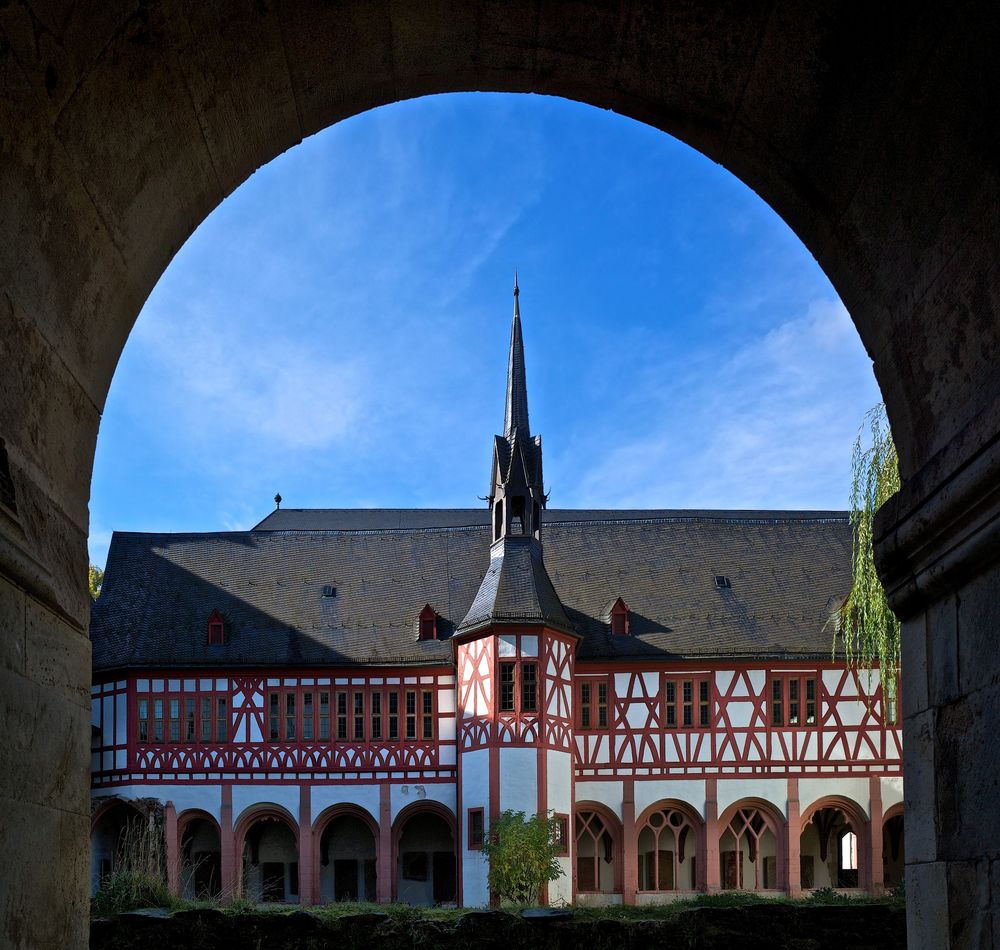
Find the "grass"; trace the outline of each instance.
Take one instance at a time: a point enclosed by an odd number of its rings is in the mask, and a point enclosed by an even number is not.
[[[297,904],[257,904],[243,897],[226,903],[222,899],[193,901],[170,898],[163,880],[126,880],[113,875],[92,902],[93,916],[105,916],[141,907],[163,907],[173,912],[201,909],[217,909],[229,915],[255,914],[286,915],[304,910],[323,920],[334,920],[362,914],[381,914],[400,925],[421,920],[454,921],[479,908],[420,908],[398,903],[382,904],[349,901],[324,904],[303,908]],[[570,907],[576,920],[650,920],[667,919],[680,913],[700,908],[736,908],[760,905],[823,906],[835,905],[852,906],[881,905],[904,906],[905,898],[901,887],[880,897],[842,894],[828,887],[794,900],[783,895],[761,896],[748,892],[731,892],[708,895],[704,894],[661,904]],[[517,915],[526,908],[519,905],[505,905],[502,910]]]

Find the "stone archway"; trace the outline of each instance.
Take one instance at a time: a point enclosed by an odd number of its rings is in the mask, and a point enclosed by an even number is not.
[[[633,117],[675,135],[731,170],[773,206],[816,257],[852,314],[885,395],[902,461],[904,488],[880,518],[879,554],[895,606],[906,620],[904,700],[910,827],[935,830],[911,842],[909,898],[956,909],[912,916],[930,946],[978,943],[988,911],[968,902],[969,877],[986,875],[1000,816],[987,772],[959,768],[987,747],[1000,722],[1000,659],[992,649],[1000,552],[994,491],[1000,471],[1000,280],[997,261],[998,145],[992,114],[1000,79],[993,65],[997,26],[991,3],[910,5],[904,13],[851,5],[708,6],[619,1],[579,8],[576,4],[325,4],[318,0],[254,7],[181,1],[126,10],[95,4],[7,5],[0,14],[0,58],[5,78],[0,113],[0,594],[4,655],[2,690],[15,707],[36,710],[39,742],[22,750],[32,781],[10,769],[0,781],[14,835],[8,853],[21,883],[3,887],[4,929],[25,946],[84,946],[86,873],[69,859],[55,868],[40,855],[71,852],[66,840],[84,841],[88,664],[86,570],[87,498],[99,417],[118,356],[143,300],[187,235],[253,170],[307,135],[373,106],[423,94],[464,90],[524,91],[566,96]]]

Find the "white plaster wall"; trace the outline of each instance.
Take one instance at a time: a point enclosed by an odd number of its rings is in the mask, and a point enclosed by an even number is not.
[[[391,786],[390,796],[392,820],[394,821],[401,810],[414,802],[428,800],[440,803],[450,810],[454,815],[456,807],[456,789],[454,784],[448,783],[433,783],[423,784],[419,783],[403,783]]]
[[[744,798],[759,798],[773,804],[787,820],[787,784],[786,779],[741,778],[739,779],[719,779],[717,787],[718,812],[720,816],[730,805]]]
[[[538,810],[537,771],[537,750],[533,748],[501,748],[500,753],[500,810],[524,811],[527,816],[534,815]]]
[[[194,808],[203,810],[219,820],[221,815],[221,787],[217,785],[175,785],[133,785],[110,788],[96,789],[92,791],[92,798],[120,797],[127,800],[146,799],[154,799],[164,803],[172,801],[179,816],[185,810]]]
[[[818,779],[799,779],[799,793],[800,813],[804,813],[809,806],[824,796],[837,795],[849,799],[859,805],[866,817],[870,816],[869,782],[867,778],[822,778]]]
[[[252,806],[262,804],[274,804],[285,808],[296,822],[299,823],[299,785],[278,785],[254,784],[252,785],[234,785],[232,791],[232,805],[233,825],[236,826],[246,809]]]
[[[563,872],[562,876],[549,884],[548,894],[550,904],[568,904],[572,902],[572,858],[573,842],[572,791],[572,756],[568,753],[548,749],[546,762],[547,774],[547,791],[548,809],[568,815],[568,831],[570,854],[556,859]]]
[[[313,785],[311,793],[311,816],[314,824],[324,810],[334,805],[352,804],[369,813],[378,824],[380,816],[380,798],[379,785]]]
[[[462,755],[462,795],[463,813],[459,818],[459,852],[463,891],[463,902],[465,906],[485,906],[490,902],[487,882],[488,864],[484,857],[478,852],[468,850],[465,838],[467,827],[467,813],[470,808],[484,808],[485,831],[489,829],[489,750],[482,749]]]
[[[621,820],[622,815],[622,807],[623,789],[621,781],[577,781],[575,788],[575,802],[593,801],[604,805]]]
[[[904,800],[903,785],[903,777],[883,777],[881,780],[881,788],[883,811],[885,811]]]
[[[705,812],[706,791],[704,780],[636,780],[634,787],[636,819],[647,808],[656,802],[666,799],[674,799],[689,804],[703,820]]]

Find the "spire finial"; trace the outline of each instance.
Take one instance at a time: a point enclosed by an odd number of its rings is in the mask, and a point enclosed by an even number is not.
[[[522,437],[529,435],[527,392],[523,345],[519,307],[519,291],[516,272],[515,270],[514,293],[514,310],[511,331],[505,413],[505,428],[504,433],[507,438],[511,437],[515,429],[520,429]]]

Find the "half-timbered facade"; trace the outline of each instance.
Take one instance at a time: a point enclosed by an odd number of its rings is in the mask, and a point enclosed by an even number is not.
[[[656,902],[689,892],[739,888],[794,894],[817,887],[880,890],[902,879],[901,734],[876,672],[857,674],[830,656],[831,620],[849,587],[849,519],[840,512],[579,511],[547,509],[540,437],[530,434],[518,298],[515,287],[504,432],[494,438],[489,503],[469,510],[276,510],[249,532],[161,535],[116,533],[93,617],[93,880],[96,887],[128,830],[162,822],[170,883],[185,895],[244,893],[254,899],[311,902],[350,899],[476,905],[488,902],[487,869],[479,849],[493,817],[506,808],[559,817],[562,876],[544,895],[549,902]]]

